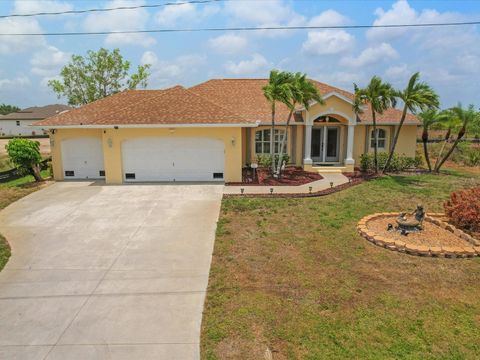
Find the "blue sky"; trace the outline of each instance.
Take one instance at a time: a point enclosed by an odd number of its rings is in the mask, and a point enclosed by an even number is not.
[[[416,71],[440,94],[443,108],[459,102],[480,105],[480,32],[477,26],[441,28],[342,30],[182,33],[63,37],[0,37],[0,103],[14,104],[22,107],[61,102],[46,85],[49,79],[55,78],[72,54],[85,54],[88,49],[96,50],[101,47],[118,48],[134,67],[141,63],[150,63],[152,67],[149,88],[162,88],[178,84],[188,86],[213,78],[250,77],[267,77],[270,68],[306,72],[310,77],[351,91],[353,81],[364,86],[372,75],[378,75],[399,88],[404,87],[410,75]],[[99,31],[176,28],[289,25],[347,25],[474,21],[480,20],[480,1],[472,0],[460,1],[394,1],[235,0],[208,4],[189,4],[150,9],[141,9],[89,14],[0,19],[0,33],[23,32]],[[26,13],[123,6],[138,4],[162,4],[166,0],[138,1],[123,0],[103,1],[89,1],[20,0],[16,1],[0,1],[0,14]]]

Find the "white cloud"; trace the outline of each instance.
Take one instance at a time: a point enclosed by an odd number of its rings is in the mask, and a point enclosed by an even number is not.
[[[310,54],[320,55],[331,54],[336,54],[350,50],[354,42],[354,37],[350,34],[343,30],[324,30],[322,31],[317,31],[309,32],[307,36],[307,40],[303,43],[302,48],[303,51]]]
[[[399,56],[397,52],[390,44],[386,43],[380,43],[382,44],[370,47],[365,49],[360,53],[358,57],[346,57],[342,58],[340,62],[342,66],[347,66],[357,68],[365,67],[385,60],[397,58]]]
[[[343,25],[349,22],[349,19],[345,16],[332,9],[329,9],[310,19],[308,23],[309,26],[336,26]]]
[[[0,54],[7,54],[18,53],[45,46],[46,42],[44,36],[14,36],[2,35],[0,43]],[[42,29],[37,21],[31,18],[6,18],[4,19],[0,19],[0,33],[8,34],[19,33],[41,33]]]
[[[149,14],[147,10],[138,7],[138,9],[115,11],[104,13],[92,13],[87,16],[84,22],[84,29],[88,31],[109,31],[132,30],[140,30],[145,29],[149,18]],[[144,34],[108,34],[105,40],[106,44],[111,45],[123,44],[136,45],[147,47],[152,45],[156,42],[154,38]],[[140,5],[144,4],[144,1],[120,0],[112,0],[105,4],[105,8],[116,7]]]
[[[466,43],[470,42],[471,38],[465,28],[456,28],[452,27],[444,28],[400,28],[373,28],[368,30],[366,34],[368,39],[374,41],[382,41],[395,39],[407,34],[409,35],[409,40],[418,42],[424,46],[432,48],[439,46],[450,46],[455,45],[460,48]],[[445,12],[441,13],[433,9],[424,9],[419,13],[405,0],[399,0],[394,3],[390,9],[386,10],[379,8],[375,10],[376,19],[374,20],[373,25],[383,25],[392,24],[396,25],[403,24],[415,24],[436,23],[462,21],[468,20],[466,16],[458,13],[450,12]],[[462,41],[467,37],[466,41]]]
[[[151,79],[150,83],[151,87],[162,87],[174,85],[188,81],[190,76],[198,71],[200,67],[206,63],[206,57],[203,55],[195,54],[183,55],[171,60],[166,60],[160,59],[153,51],[145,51],[140,60],[141,64],[151,64]]]
[[[69,11],[73,9],[73,5],[70,3],[62,1],[46,0],[41,1],[37,0],[16,0],[14,7],[14,12],[20,14],[29,14],[41,12],[56,12]],[[50,19],[54,18],[54,16],[47,17]]]
[[[17,90],[18,88],[22,88],[27,87],[31,83],[29,78],[24,75],[23,75],[10,79],[6,78],[4,79],[0,79],[0,90]]]
[[[44,77],[50,77],[56,75],[58,75],[62,67],[69,61],[70,55],[69,53],[64,52],[53,46],[48,46],[43,49],[34,53],[30,61],[31,68],[31,72],[36,75]]]
[[[196,4],[188,3],[182,3],[182,1],[177,1],[178,5],[172,5],[166,6],[155,15],[155,19],[157,23],[163,26],[174,26],[181,22],[184,26],[186,21],[187,23],[196,22],[203,20],[219,12],[220,8],[214,5],[202,5],[200,9]]]
[[[227,72],[231,74],[238,75],[249,75],[256,74],[261,71],[266,69],[271,65],[262,55],[258,54],[253,54],[250,60],[242,60],[237,63],[230,61],[225,64],[224,67]]]
[[[219,53],[232,54],[240,52],[246,48],[248,44],[247,39],[241,36],[233,34],[226,34],[210,39],[208,42],[209,47],[215,51]]]
[[[385,76],[390,79],[395,80],[403,80],[408,79],[408,78],[412,73],[409,69],[406,63],[397,65],[393,65],[389,67],[385,70]]]
[[[302,25],[306,23],[306,18],[295,11],[292,6],[279,0],[264,0],[262,1],[256,1],[254,5],[248,1],[230,1],[225,4],[225,13],[231,18],[235,24],[250,25],[261,27],[278,26],[291,26]],[[266,30],[264,31],[255,31],[256,35],[273,37],[287,35],[293,32],[286,30]]]

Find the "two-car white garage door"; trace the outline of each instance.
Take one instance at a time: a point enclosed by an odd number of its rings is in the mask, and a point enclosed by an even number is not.
[[[125,182],[181,181],[224,181],[224,141],[209,138],[195,137],[178,138],[160,137],[145,137],[124,140],[121,145],[122,161],[122,175]],[[103,149],[101,139],[93,137],[80,137],[62,141],[62,160],[65,179],[96,179],[105,177]]]
[[[224,175],[224,146],[223,141],[207,138],[178,138],[156,137],[148,137],[125,140],[122,144],[123,175],[126,182],[159,181],[223,181]]]

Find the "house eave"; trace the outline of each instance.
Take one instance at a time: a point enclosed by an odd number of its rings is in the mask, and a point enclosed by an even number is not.
[[[123,128],[215,128],[224,127],[228,128],[237,127],[258,127],[261,122],[256,122],[254,123],[234,123],[230,124],[224,123],[184,123],[180,124],[176,123],[164,124],[105,124],[81,125],[79,124],[71,125],[36,125],[32,124],[28,126],[32,128],[49,129],[109,129],[114,128],[118,129]]]

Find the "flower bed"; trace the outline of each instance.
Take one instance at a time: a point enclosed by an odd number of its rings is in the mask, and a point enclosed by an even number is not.
[[[316,172],[311,172],[305,171],[300,167],[287,167],[282,173],[282,177],[278,179],[272,177],[270,169],[262,168],[257,168],[255,179],[253,177],[253,170],[245,168],[243,170],[242,176],[243,182],[234,182],[226,183],[226,185],[259,186],[296,186],[305,184],[322,179],[323,177]]]
[[[392,250],[420,256],[448,257],[452,258],[459,257],[467,257],[480,256],[480,241],[468,234],[443,221],[443,214],[430,214],[426,216],[423,224],[424,228],[421,232],[412,232],[405,236],[394,230],[387,230],[387,224],[396,224],[397,213],[377,213],[363,218],[358,224],[357,228],[360,234],[368,240],[376,245]]]

